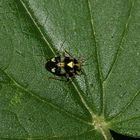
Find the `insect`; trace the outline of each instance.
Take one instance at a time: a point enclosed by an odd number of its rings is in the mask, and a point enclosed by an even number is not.
[[[81,73],[81,65],[82,65],[81,61],[77,59],[72,57],[73,56],[65,56],[67,55],[61,56],[62,55],[51,58],[45,65],[45,68],[50,72],[54,74],[54,75],[66,77],[67,79],[71,77],[75,77],[76,75],[80,75]]]

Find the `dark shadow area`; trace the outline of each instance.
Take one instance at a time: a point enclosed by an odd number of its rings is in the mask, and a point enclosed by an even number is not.
[[[140,140],[140,138],[135,138],[128,136],[124,136],[126,135],[119,134],[113,131],[110,131],[112,136],[114,139],[115,140]]]

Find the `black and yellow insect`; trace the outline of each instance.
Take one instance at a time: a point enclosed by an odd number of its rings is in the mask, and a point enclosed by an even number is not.
[[[45,65],[45,67],[47,70],[55,75],[59,76],[63,76],[67,78],[71,77],[75,77],[75,76],[80,74],[81,72],[81,62],[77,59],[70,56],[65,56],[66,55],[62,56],[58,56],[54,57],[48,61]]]

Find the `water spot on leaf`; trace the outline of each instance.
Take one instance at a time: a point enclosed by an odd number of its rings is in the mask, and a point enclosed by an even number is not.
[[[11,102],[10,103],[15,106],[21,104],[21,98],[23,95],[23,93],[19,92],[15,94],[11,100]]]

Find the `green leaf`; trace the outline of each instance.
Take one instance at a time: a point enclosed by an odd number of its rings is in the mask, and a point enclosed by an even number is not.
[[[1,0],[0,3],[0,139],[8,138],[9,139],[36,139],[85,140],[109,140],[113,139],[109,130],[126,135],[134,137],[140,137],[140,7],[140,0],[134,0],[74,0]],[[80,57],[86,61],[83,67],[83,74],[72,79],[68,82],[50,79],[53,75],[46,70],[44,66],[47,60],[55,56],[59,53],[60,56],[65,49],[73,56],[77,58]]]

